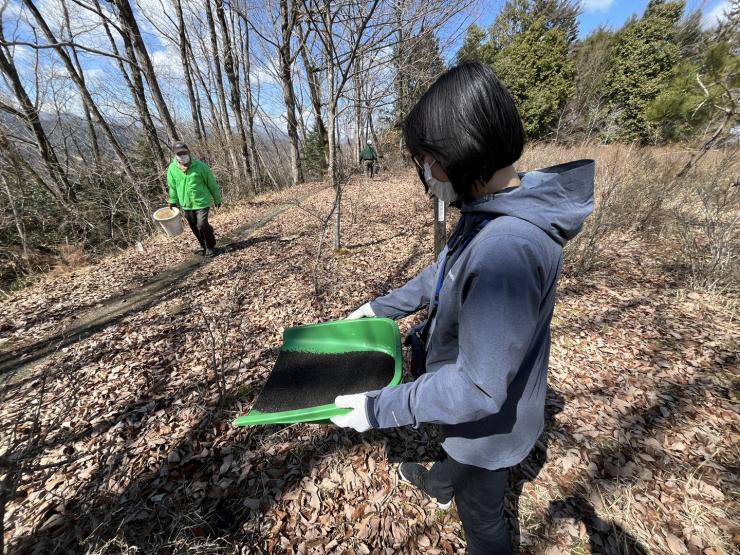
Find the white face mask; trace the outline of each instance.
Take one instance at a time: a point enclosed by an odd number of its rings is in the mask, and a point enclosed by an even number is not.
[[[459,199],[459,195],[454,189],[450,181],[441,181],[433,177],[430,164],[425,161],[424,164],[424,177],[431,193],[436,197],[446,203],[450,203]]]
[[[190,161],[190,155],[188,154],[183,154],[181,155],[176,155],[176,158],[180,164],[187,165]]]

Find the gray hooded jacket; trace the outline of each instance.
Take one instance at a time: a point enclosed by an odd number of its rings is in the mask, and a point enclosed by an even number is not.
[[[580,160],[521,174],[520,186],[503,190],[462,205],[460,220],[447,245],[452,245],[460,233],[464,239],[485,219],[490,219],[463,250],[458,249],[449,260],[427,346],[427,372],[412,382],[371,392],[366,407],[371,425],[382,428],[433,423],[442,424],[445,451],[456,461],[493,470],[517,464],[527,456],[543,429],[550,337],[550,323],[555,302],[555,288],[562,267],[564,243],[576,235],[593,207],[594,160]],[[439,270],[448,252],[446,247],[435,262],[403,286],[370,303],[377,316],[395,318],[403,317],[429,305],[434,297]]]

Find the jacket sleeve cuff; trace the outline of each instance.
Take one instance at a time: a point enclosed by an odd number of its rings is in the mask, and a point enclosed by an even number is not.
[[[371,308],[376,317],[388,318],[397,319],[403,315],[403,314],[389,308],[385,307],[374,300],[369,302]]]
[[[365,410],[366,408],[366,416],[369,423],[373,428],[379,428],[379,424],[377,418],[375,414],[375,397],[368,394],[366,396]],[[377,393],[376,391],[371,393]]]

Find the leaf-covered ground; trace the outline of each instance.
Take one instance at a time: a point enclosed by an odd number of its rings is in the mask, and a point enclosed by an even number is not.
[[[249,409],[274,363],[284,327],[340,318],[367,300],[405,282],[432,261],[431,206],[412,174],[384,175],[374,180],[354,179],[343,199],[343,250],[332,252],[328,228],[321,258],[316,259],[322,227],[318,217],[328,214],[334,194],[318,184],[277,193],[214,215],[213,225],[222,236],[297,196],[314,192],[302,205],[283,212],[229,252],[197,268],[151,304],[58,351],[21,375],[5,374],[0,413],[3,424],[0,454],[5,549],[9,552],[396,553],[464,553],[464,535],[455,511],[443,512],[415,489],[398,484],[395,467],[401,460],[433,461],[439,453],[434,427],[353,433],[320,424],[234,429],[233,417]],[[737,358],[739,334],[734,299],[716,294],[689,292],[663,262],[659,241],[632,240],[610,246],[607,261],[587,278],[563,277],[553,327],[547,431],[530,457],[512,472],[508,514],[524,553],[732,553],[738,546],[738,476]],[[70,325],[78,313],[140,286],[161,271],[186,259],[197,245],[188,232],[176,239],[156,237],[144,244],[144,253],[132,249],[64,275],[46,279],[0,303],[0,340],[29,346]],[[404,333],[419,316],[400,321]]]

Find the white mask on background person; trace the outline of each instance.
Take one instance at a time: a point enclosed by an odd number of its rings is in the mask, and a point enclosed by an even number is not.
[[[180,164],[187,165],[190,161],[190,155],[188,154],[179,154],[181,155],[176,155],[176,158]]]
[[[459,195],[454,189],[450,181],[441,181],[432,176],[431,166],[426,160],[424,163],[424,177],[431,193],[436,197],[446,203],[450,203],[459,199]]]

